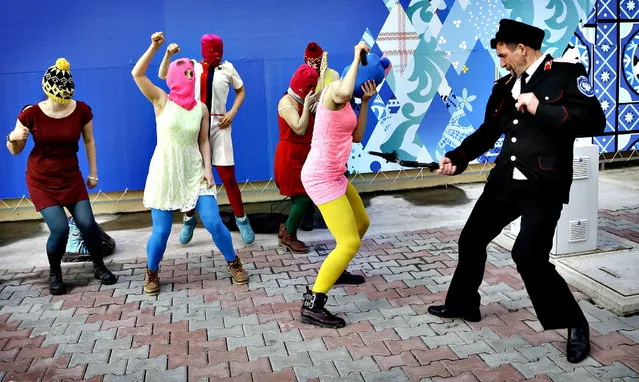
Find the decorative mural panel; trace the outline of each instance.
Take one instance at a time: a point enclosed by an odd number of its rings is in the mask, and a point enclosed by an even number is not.
[[[607,117],[606,136],[597,137],[593,140],[599,145],[601,153],[612,153],[618,151],[636,150],[636,142],[637,136],[629,133],[639,130],[639,113],[639,60],[639,23],[635,22],[639,15],[638,0],[598,0],[590,12],[586,24],[579,27],[572,38],[567,49],[573,51],[572,55],[578,57],[587,68],[597,96]]]
[[[597,19],[592,27],[596,29],[596,38],[593,49],[595,58],[594,67],[595,74],[594,78],[595,86],[602,91],[598,96],[607,115],[608,123],[606,130],[616,136],[600,137],[595,140],[600,146],[602,152],[608,152],[636,150],[637,135],[631,133],[639,130],[639,51],[637,47],[639,43],[639,23],[635,22],[639,14],[639,2],[635,0],[598,0],[595,6]]]
[[[375,112],[376,128],[365,143],[354,148],[349,170],[359,172],[396,170],[398,165],[385,163],[364,154],[368,151],[397,151],[402,160],[438,161],[446,151],[454,148],[482,123],[485,104],[490,94],[485,78],[497,78],[508,73],[501,69],[489,42],[501,17],[515,19],[546,29],[546,36],[542,50],[554,56],[581,62],[585,67],[607,118],[606,135],[593,138],[602,153],[636,149],[639,126],[639,21],[639,0],[469,0],[465,1],[433,0],[392,1],[384,0],[390,14],[377,38],[377,47],[393,62],[393,69],[380,91],[380,95],[371,107]],[[492,149],[478,158],[478,162],[493,161],[500,151],[500,139]]]
[[[374,99],[369,103],[368,124],[362,143],[354,144],[347,169],[353,173],[398,170],[402,167],[369,155],[368,151],[396,151],[401,160],[437,161],[481,125],[492,81],[506,74],[489,43],[501,18],[510,18],[538,26],[547,32],[542,50],[556,57],[582,62],[608,120],[604,135],[593,139],[603,153],[636,150],[639,131],[639,0],[348,0],[326,0],[312,5],[286,0],[276,8],[268,2],[255,2],[256,11],[246,15],[243,24],[230,17],[218,20],[213,30],[209,20],[192,21],[181,2],[130,2],[115,0],[107,5],[97,2],[71,2],[65,10],[43,1],[31,14],[34,23],[14,23],[14,15],[23,11],[21,4],[9,2],[0,20],[15,29],[9,54],[12,58],[0,70],[0,89],[11,96],[0,102],[0,115],[5,126],[13,126],[17,109],[42,97],[40,87],[42,69],[51,64],[51,57],[66,56],[71,60],[78,85],[76,95],[94,107],[102,192],[142,189],[155,140],[153,111],[129,78],[132,64],[146,46],[149,30],[164,30],[170,40],[179,42],[185,56],[200,57],[199,36],[204,33],[224,33],[226,54],[240,72],[247,89],[247,98],[233,123],[237,178],[247,182],[273,179],[273,154],[278,141],[277,104],[295,68],[301,63],[303,47],[312,39],[329,50],[331,67],[338,70],[350,62],[352,43],[361,38],[376,54],[388,56],[392,64]],[[0,198],[27,196],[24,175],[27,155],[10,159],[7,150],[0,152],[0,177],[11,180],[0,187]],[[84,17],[70,17],[71,38],[60,44],[55,38],[33,51],[33,36],[46,36],[46,20],[70,14],[76,16],[87,14],[100,16],[87,23]],[[225,14],[243,14],[244,2],[224,2],[218,7],[205,0],[195,0],[198,6]],[[258,25],[264,20],[290,20],[260,34],[246,33],[245,23]],[[96,47],[87,36],[102,36],[115,19],[127,28],[109,28],[107,45]],[[297,20],[328,13],[339,6],[343,13],[319,19],[313,29]],[[499,139],[493,148],[479,157],[478,162],[493,162],[503,144]],[[149,70],[154,73],[161,58],[158,54]],[[86,173],[86,161],[80,149],[80,165]],[[148,12],[149,17],[136,17],[141,12]]]
[[[402,160],[439,161],[446,152],[458,146],[464,138],[473,133],[483,121],[485,105],[492,89],[486,78],[496,79],[507,73],[499,67],[499,61],[490,45],[490,40],[495,34],[499,20],[503,18],[516,19],[545,29],[546,36],[542,50],[556,57],[572,58],[583,63],[598,79],[595,85],[598,95],[606,100],[608,120],[607,132],[616,133],[617,109],[617,77],[616,64],[618,27],[613,23],[606,24],[604,29],[579,26],[581,19],[595,22],[603,17],[614,20],[617,6],[610,4],[596,13],[595,0],[425,0],[399,1],[383,0],[390,13],[374,42],[366,42],[378,49],[392,61],[392,67],[386,80],[379,88],[380,93],[371,104],[374,116],[368,123],[375,129],[361,144],[354,145],[349,166],[350,172],[363,172],[397,170],[398,166],[368,155],[368,151],[396,151]],[[493,149],[478,158],[479,162],[493,161],[500,151],[501,138]],[[596,139],[603,151],[614,150],[617,144],[613,137],[606,137],[605,143]]]

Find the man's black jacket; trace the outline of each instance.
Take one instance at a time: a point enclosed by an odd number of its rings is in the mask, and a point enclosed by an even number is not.
[[[606,124],[605,115],[586,77],[585,68],[580,64],[553,61],[548,54],[541,65],[521,88],[521,93],[533,92],[540,102],[535,115],[517,112],[511,92],[516,77],[509,75],[496,81],[486,107],[484,122],[476,131],[465,139],[460,146],[445,154],[457,167],[456,174],[463,172],[471,161],[492,148],[499,137],[505,133],[504,143],[488,178],[485,189],[504,199],[511,182],[514,167],[518,168],[531,182],[531,186],[540,196],[568,203],[573,167],[573,146],[575,138],[594,136],[603,133]]]

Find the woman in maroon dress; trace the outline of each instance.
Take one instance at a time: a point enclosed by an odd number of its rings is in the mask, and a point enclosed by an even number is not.
[[[23,151],[29,134],[33,136],[34,146],[28,158],[26,180],[29,193],[36,210],[40,212],[50,231],[46,247],[50,268],[49,288],[52,295],[64,294],[67,288],[63,281],[60,263],[65,250],[69,230],[63,206],[71,213],[84,239],[94,265],[94,277],[104,284],[114,284],[118,278],[107,269],[102,260],[99,230],[94,218],[84,181],[79,168],[77,155],[79,138],[82,134],[90,169],[90,173],[86,180],[86,185],[92,189],[98,185],[95,143],[93,137],[92,113],[90,107],[83,102],[72,100],[74,87],[69,64],[63,57],[45,72],[42,82],[42,87],[48,99],[23,110],[18,117],[15,128],[7,137],[7,147],[12,154],[16,155]]]

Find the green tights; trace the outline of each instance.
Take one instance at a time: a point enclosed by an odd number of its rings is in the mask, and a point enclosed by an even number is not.
[[[310,198],[306,195],[297,196],[291,197],[293,204],[290,211],[288,218],[285,223],[286,228],[289,233],[293,235],[296,235],[297,230],[300,225],[303,218],[306,214],[310,212],[313,206],[313,203]]]

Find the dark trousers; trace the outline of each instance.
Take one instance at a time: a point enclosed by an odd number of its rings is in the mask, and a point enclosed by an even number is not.
[[[556,226],[563,206],[560,201],[543,198],[533,192],[526,181],[508,180],[513,183],[505,198],[498,198],[486,191],[481,195],[473,209],[469,218],[461,233],[459,241],[459,261],[446,297],[446,306],[453,311],[466,312],[478,309],[480,304],[480,297],[478,290],[482,281],[487,256],[486,247],[502,230],[509,223],[521,216],[521,229],[512,248],[512,257],[521,276],[541,324],[546,329],[557,329],[577,326],[585,322],[585,317],[564,280],[549,261],[549,255]]]

